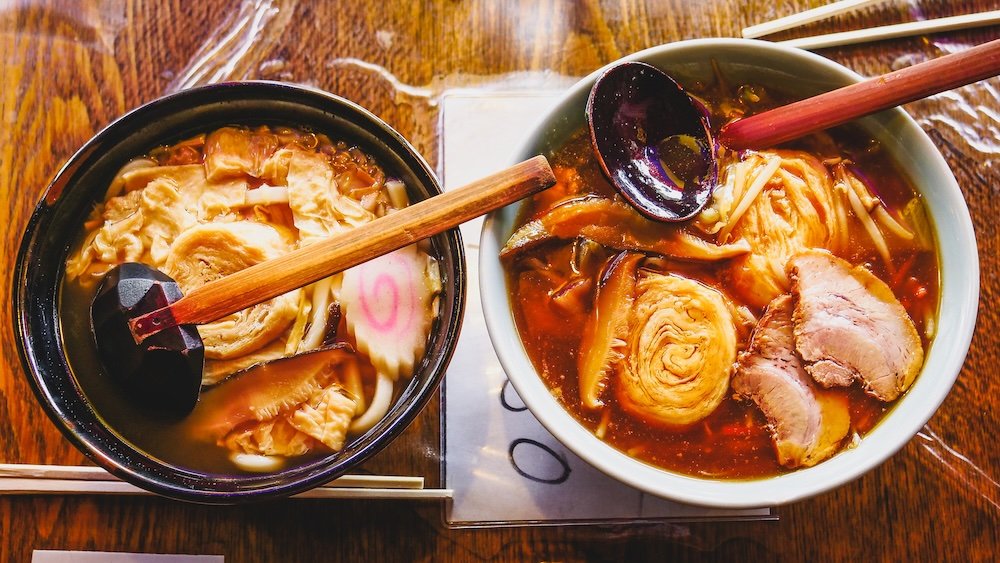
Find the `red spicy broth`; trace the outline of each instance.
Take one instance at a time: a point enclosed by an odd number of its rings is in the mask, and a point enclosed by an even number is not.
[[[790,471],[779,464],[764,415],[751,400],[735,400],[731,388],[716,411],[691,426],[681,429],[662,427],[625,412],[612,389],[617,382],[614,372],[608,379],[608,388],[602,395],[605,407],[596,413],[581,405],[577,365],[582,333],[594,305],[595,291],[603,267],[618,251],[578,237],[573,240],[551,240],[521,252],[505,262],[512,309],[518,331],[530,359],[553,395],[581,424],[624,453],[658,467],[691,475],[735,479],[763,477]],[[888,284],[908,312],[926,348],[932,336],[938,300],[938,262],[935,250],[919,250],[891,243],[892,267],[886,266],[863,229],[851,229],[849,250],[840,256],[855,265],[863,264]],[[841,127],[829,134],[815,135],[786,147],[812,152],[821,159],[842,158],[851,161],[852,170],[894,214],[919,197],[878,143],[857,128]],[[559,183],[525,203],[515,228],[540,217],[560,201],[589,194],[607,198],[618,198],[593,157],[586,130],[580,130],[549,156]],[[727,262],[689,262],[647,257],[644,267],[663,273],[678,273],[722,292],[737,306],[745,307],[759,320],[764,307],[750,305],[727,293]],[[841,447],[870,431],[893,405],[867,395],[858,383],[836,391],[848,400],[852,426]],[[703,94],[717,124],[732,116],[732,107],[751,114],[776,103],[756,88],[738,93],[735,102]],[[683,229],[711,242],[715,240],[687,224],[675,225],[662,224],[662,230]],[[738,351],[748,346],[750,329],[739,329]],[[748,91],[753,93],[753,104],[744,101]]]

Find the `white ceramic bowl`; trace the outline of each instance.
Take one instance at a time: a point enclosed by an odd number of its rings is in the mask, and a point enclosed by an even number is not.
[[[907,443],[935,412],[950,390],[964,362],[976,320],[979,291],[979,268],[975,236],[965,200],[946,162],[915,121],[899,108],[862,119],[860,124],[883,144],[925,198],[938,240],[941,280],[937,338],[930,344],[922,374],[886,416],[855,448],[847,449],[813,467],[770,478],[735,480],[698,478],[663,470],[631,458],[595,437],[560,406],[538,376],[519,339],[509,302],[507,280],[497,254],[511,233],[519,206],[511,206],[489,216],[484,225],[480,253],[481,295],[489,334],[507,375],[530,411],[554,436],[577,455],[610,476],[648,493],[684,503],[728,508],[772,506],[807,498],[851,481],[881,463]],[[711,78],[710,62],[713,58],[731,83],[779,84],[805,97],[861,80],[859,75],[834,62],[814,54],[761,41],[730,39],[700,39],[669,44],[641,51],[623,59],[643,61],[679,75]],[[573,86],[530,133],[512,159],[516,161],[558,148],[574,130],[584,126],[584,105],[594,81],[604,69],[600,69]]]

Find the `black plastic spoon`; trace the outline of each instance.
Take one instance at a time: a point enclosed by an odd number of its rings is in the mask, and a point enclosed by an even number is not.
[[[723,127],[717,139],[713,139],[706,110],[663,71],[642,62],[625,62],[610,68],[598,78],[590,93],[586,111],[594,151],[611,183],[639,212],[653,220],[677,222],[693,218],[708,201],[717,181],[718,165],[715,157],[719,145],[736,150],[766,148],[876,112],[1000,74],[1000,40],[995,40],[958,53],[948,55],[729,123]]]

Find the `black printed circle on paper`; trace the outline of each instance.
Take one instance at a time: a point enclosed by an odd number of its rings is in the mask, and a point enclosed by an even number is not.
[[[524,438],[520,438],[511,442],[508,452],[509,461],[516,472],[523,477],[536,482],[550,484],[560,484],[568,480],[571,470],[566,458],[548,446],[535,440]],[[515,457],[516,451],[520,445],[532,446],[539,452],[546,454],[541,462],[533,461],[529,463],[519,462]],[[558,464],[559,472],[554,477],[538,476],[524,469],[521,465],[532,465],[529,469],[538,472],[545,469],[544,465],[551,460]],[[551,463],[547,464],[551,467]]]
[[[519,407],[514,406],[507,401],[507,392],[511,385],[508,378],[504,382],[499,396],[501,404],[506,410],[514,412],[522,412],[527,410],[527,407],[523,405]],[[515,395],[520,401],[520,399],[515,390]]]

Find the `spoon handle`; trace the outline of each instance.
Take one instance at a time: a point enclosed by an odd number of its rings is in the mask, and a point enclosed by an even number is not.
[[[766,148],[873,113],[1000,74],[1000,38],[958,53],[948,55],[841,88],[781,107],[731,122],[722,128],[719,139],[723,145],[734,150]]]
[[[172,304],[138,317],[130,322],[132,332],[137,342],[149,335],[171,326],[186,324],[204,324],[280,295],[361,263],[452,228],[464,222],[538,192],[554,184],[555,178],[545,157],[540,155],[463,187],[426,199],[348,231],[299,249],[275,259],[263,262],[196,288]]]

